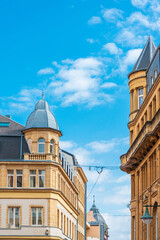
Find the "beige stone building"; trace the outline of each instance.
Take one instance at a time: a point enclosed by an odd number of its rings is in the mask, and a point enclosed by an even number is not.
[[[150,36],[131,73],[128,75],[129,79],[130,103],[130,110],[128,127],[130,134],[130,147],[127,153],[121,156],[121,169],[131,175],[131,240],[146,240],[147,238],[151,240],[156,240],[160,239],[160,207],[156,206],[160,204],[160,73],[160,47],[156,48]],[[152,222],[148,225],[149,230],[147,235],[147,226],[142,222],[141,218],[145,211],[145,204],[151,205],[149,208],[149,213],[153,218]]]
[[[86,224],[85,214],[86,204],[86,185],[87,179],[82,169],[79,165],[74,155],[59,148],[59,139],[62,135],[57,122],[50,110],[48,103],[43,99],[36,104],[35,109],[29,116],[25,127],[11,119],[10,116],[4,116],[0,115],[0,239],[64,239],[85,240]]]
[[[100,213],[98,209],[95,204],[95,198],[93,201],[93,204],[90,210],[87,214],[87,219],[86,234],[87,240],[107,240],[109,239],[108,226],[105,221],[103,217]]]

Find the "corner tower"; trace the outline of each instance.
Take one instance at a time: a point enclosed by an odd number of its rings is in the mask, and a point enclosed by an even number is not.
[[[35,154],[40,154],[39,156],[40,158],[46,160],[44,159],[54,160],[58,162],[59,160],[59,139],[62,135],[57,122],[47,102],[42,98],[40,101],[38,101],[33,112],[30,114],[27,120],[25,128],[23,131],[29,147],[31,153],[26,155],[26,157],[30,159],[35,158]]]
[[[130,146],[134,140],[135,139],[137,134],[133,129],[132,123],[136,116],[146,96],[147,92],[147,88],[146,71],[149,66],[154,55],[156,51],[156,47],[152,40],[151,36],[149,36],[149,37],[132,71],[128,74],[129,82],[130,102],[130,106],[129,123],[128,125],[130,133]]]

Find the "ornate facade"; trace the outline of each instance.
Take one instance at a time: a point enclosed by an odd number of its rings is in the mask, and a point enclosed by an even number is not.
[[[62,135],[57,122],[50,110],[48,103],[43,99],[36,104],[35,109],[30,115],[26,123],[25,127],[18,123],[13,121],[9,116],[4,116],[0,115],[0,239],[64,239],[85,240],[86,224],[85,214],[86,204],[86,185],[87,179],[82,169],[79,165],[74,155],[59,148],[59,139]]]
[[[121,156],[121,170],[127,172],[131,177],[131,203],[130,207],[131,211],[131,240],[147,240],[147,226],[142,222],[141,218],[145,211],[145,204],[151,205],[149,208],[149,212],[153,218],[152,222],[148,225],[149,229],[149,240],[156,240],[160,239],[160,208],[156,205],[160,205],[160,130],[160,57],[160,47],[156,48],[150,36],[133,70],[129,75],[130,105],[130,111],[128,127],[130,132],[130,147],[127,153]]]

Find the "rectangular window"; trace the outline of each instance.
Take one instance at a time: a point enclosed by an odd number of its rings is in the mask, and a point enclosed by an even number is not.
[[[14,177],[14,170],[7,170],[7,186],[9,187],[13,187]]]
[[[30,186],[31,188],[35,188],[36,186],[36,170],[30,170]]]
[[[22,187],[23,179],[23,170],[16,170],[16,187]]]
[[[20,213],[19,208],[15,207],[17,208],[13,208],[9,207],[8,210],[8,226],[11,227],[19,227],[20,223],[20,219],[19,215],[20,215],[19,213],[19,211]]]
[[[143,102],[143,88],[139,89],[138,90],[138,108],[140,108]]]
[[[43,208],[32,208],[31,211],[32,211],[31,216],[32,214],[32,221],[31,219],[32,225],[37,225],[35,226],[42,225],[43,219]]]
[[[45,187],[45,170],[40,170],[38,171],[39,175],[38,177],[39,179],[39,187],[41,188]]]
[[[0,122],[0,127],[9,127],[10,123],[8,122]]]

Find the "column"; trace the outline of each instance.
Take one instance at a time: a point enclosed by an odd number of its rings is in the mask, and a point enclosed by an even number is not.
[[[130,112],[134,111],[133,110],[133,91],[130,91]]]
[[[138,89],[136,88],[134,92],[134,110],[137,110],[138,108]]]

